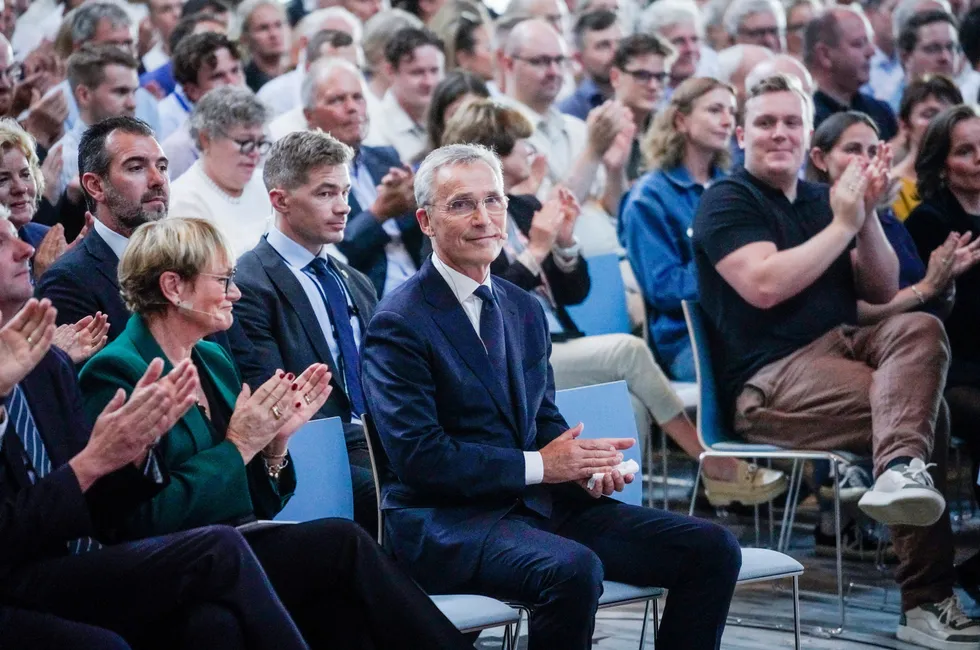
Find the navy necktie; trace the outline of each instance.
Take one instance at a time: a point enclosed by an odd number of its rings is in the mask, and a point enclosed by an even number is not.
[[[494,374],[501,383],[509,396],[509,382],[507,370],[506,350],[503,317],[490,288],[482,284],[474,293],[483,302],[480,320],[480,336],[486,349]]]
[[[26,460],[31,466],[28,473],[34,483],[51,473],[52,465],[43,440],[37,427],[23,391],[20,385],[16,385],[5,401],[9,420],[8,427],[12,426],[16,434],[22,442],[26,456]],[[74,554],[80,554],[101,548],[101,544],[89,536],[72,541],[68,543],[69,550]]]
[[[346,293],[338,277],[328,267],[325,258],[317,257],[308,266],[313,272],[322,287],[327,309],[342,358],[337,361],[341,367],[348,397],[351,404],[353,416],[359,418],[366,412],[366,407],[359,375],[359,354],[351,322],[351,316]]]

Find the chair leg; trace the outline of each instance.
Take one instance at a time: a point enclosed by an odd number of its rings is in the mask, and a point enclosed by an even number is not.
[[[786,532],[785,546],[782,552],[786,552],[791,542],[792,533],[795,520],[795,515],[798,507],[804,473],[804,463],[801,462],[800,469],[797,473],[796,487],[793,496],[792,502],[790,506],[788,526]]]
[[[703,468],[704,457],[702,454],[699,458],[697,473],[696,475],[690,502],[689,511],[689,516],[694,516],[695,503],[700,484],[701,473]]]
[[[526,613],[529,618],[530,612],[525,610],[524,608],[519,608],[519,618],[517,623],[516,623],[512,641],[512,646],[513,650],[517,650],[519,646],[519,642],[522,620]]]
[[[837,578],[838,598],[838,602],[840,622],[840,629],[843,630],[845,623],[845,605],[843,587],[843,571],[842,554],[841,531],[841,509],[840,488],[837,462],[831,461],[831,478],[834,488],[834,512]]]
[[[789,518],[794,500],[794,493],[796,484],[796,480],[800,462],[798,459],[794,459],[785,502],[779,538],[776,550],[780,552],[785,552],[785,547],[788,546],[789,529]]]
[[[653,599],[652,628],[654,646],[655,650],[657,645],[657,640],[659,628],[659,599]]]
[[[662,454],[662,477],[663,499],[663,509],[668,512],[669,508],[668,491],[669,485],[668,481],[669,475],[669,470],[668,465],[669,461],[668,454],[668,441],[666,432],[664,428],[659,426],[660,432],[660,439]]]
[[[644,646],[647,623],[649,617],[650,609],[650,601],[648,600],[645,605],[644,613],[643,618],[641,629],[639,644],[639,650],[643,650]]]
[[[801,650],[801,626],[800,617],[799,594],[799,576],[793,576],[793,606],[794,628],[794,646],[795,650]]]
[[[772,550],[775,537],[775,534],[773,506],[774,501],[770,500],[767,505],[769,530],[769,541],[768,548]],[[772,460],[770,457],[767,461],[768,468],[772,469]]]
[[[504,632],[501,646],[501,650],[511,650],[512,647],[511,642],[511,633],[512,629],[510,624],[504,627]]]

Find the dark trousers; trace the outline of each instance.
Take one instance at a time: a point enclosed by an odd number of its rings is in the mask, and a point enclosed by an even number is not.
[[[472,646],[402,569],[397,566],[367,532],[353,522],[341,519],[322,519],[293,525],[284,525],[248,533],[247,538],[275,589],[312,649],[359,650],[365,649],[404,650],[437,649],[444,650],[467,649],[472,650]]]
[[[0,581],[0,602],[13,607],[40,612],[114,632],[137,648],[281,649],[300,650],[308,648],[242,535],[230,527],[214,526],[123,544],[83,555],[54,558],[15,571]],[[86,632],[89,639],[99,632],[90,628]]]
[[[657,641],[658,650],[714,650],[718,649],[742,559],[738,542],[728,530],[713,523],[660,510],[630,506],[608,499],[587,503],[556,500],[554,514],[549,520],[523,508],[512,511],[491,530],[483,547],[482,559],[473,579],[459,590],[526,603],[533,609],[529,626],[529,650],[583,650],[591,647],[595,616],[603,579],[670,589]]]
[[[20,650],[63,650],[68,647],[77,650],[131,650],[131,646],[120,636],[108,630],[85,624],[67,620],[46,613],[10,608],[0,611],[0,647],[13,648]]]

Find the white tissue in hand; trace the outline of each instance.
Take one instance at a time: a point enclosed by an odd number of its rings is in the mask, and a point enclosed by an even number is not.
[[[639,472],[640,468],[636,461],[629,459],[614,467],[612,470],[619,471],[622,476]],[[589,480],[587,484],[587,489],[592,490],[597,482],[603,478],[604,473],[595,473]]]

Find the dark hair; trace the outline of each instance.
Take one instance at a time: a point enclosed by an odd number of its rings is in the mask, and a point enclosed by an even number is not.
[[[217,52],[222,49],[226,49],[234,60],[240,60],[240,54],[236,44],[223,34],[212,32],[206,32],[198,34],[193,34],[182,40],[173,54],[172,61],[173,78],[182,85],[197,83],[198,75],[203,66],[214,68],[217,64]]]
[[[510,155],[518,141],[530,137],[533,132],[533,125],[520,111],[497,103],[490,99],[485,99],[472,102],[458,111],[447,124],[439,146],[444,146],[452,144],[478,144],[493,150],[498,157],[502,158]]]
[[[145,122],[137,118],[125,116],[107,118],[91,126],[85,131],[80,139],[78,150],[78,173],[80,178],[87,173],[93,173],[103,178],[107,177],[112,160],[106,148],[106,141],[111,134],[117,131],[140,136],[153,137],[154,133],[151,127]],[[83,189],[88,207],[91,211],[95,211],[95,201],[84,190],[84,184]]]
[[[584,46],[584,36],[586,32],[592,32],[604,30],[616,24],[618,18],[616,13],[607,9],[599,9],[586,12],[579,16],[574,26],[573,31],[574,44],[577,50],[581,50]]]
[[[231,13],[232,9],[232,4],[230,0],[188,0],[182,9],[181,16],[186,17],[202,12],[217,13]]]
[[[113,45],[95,45],[90,43],[84,45],[69,57],[67,63],[67,79],[72,90],[81,85],[93,89],[99,86],[105,79],[105,69],[111,65],[117,65],[134,70],[138,69],[139,64],[135,57],[123,50]]]
[[[384,52],[385,59],[396,71],[401,63],[406,57],[411,61],[414,57],[414,53],[417,48],[429,45],[433,46],[441,51],[443,50],[443,43],[437,36],[427,29],[407,27],[400,30],[395,33],[386,45]]]
[[[826,153],[831,151],[838,143],[845,131],[856,124],[863,124],[871,128],[877,136],[880,135],[878,127],[872,118],[863,112],[855,111],[846,111],[833,114],[822,122],[813,134],[811,144],[812,149],[818,149]],[[812,159],[808,157],[805,175],[807,180],[812,182],[831,183],[828,173],[816,167]]]
[[[963,97],[957,85],[950,79],[943,75],[927,75],[909,83],[903,92],[897,116],[900,122],[907,124],[910,120],[913,109],[919,104],[931,97],[952,105],[963,103]]]
[[[168,45],[171,52],[176,52],[181,41],[193,33],[198,24],[206,22],[221,22],[211,13],[205,12],[201,12],[181,18],[172,31],[168,41]]]
[[[321,57],[321,51],[324,45],[328,45],[333,48],[349,47],[354,44],[353,37],[348,33],[343,31],[332,29],[324,29],[319,31],[310,38],[307,44],[306,51],[306,60],[308,64],[314,62]]]
[[[662,56],[667,60],[672,59],[675,53],[674,48],[661,37],[655,34],[634,34],[619,40],[613,59],[613,67],[624,71],[630,61],[638,57],[650,55]]]
[[[457,69],[446,74],[443,80],[434,89],[429,108],[427,119],[427,129],[428,143],[427,147],[419,157],[420,161],[429,152],[439,147],[445,127],[445,112],[448,106],[464,95],[472,93],[486,99],[490,97],[490,92],[485,82],[475,75],[467,71]]]
[[[969,11],[962,20],[959,35],[961,45],[964,53],[971,65],[975,67],[980,63],[980,6]],[[976,96],[970,101],[977,101]]]
[[[944,10],[937,9],[920,12],[913,15],[902,28],[896,43],[899,51],[902,55],[907,55],[914,51],[918,44],[918,30],[922,27],[940,22],[945,22],[952,25],[954,29],[958,28],[956,19]]]
[[[980,109],[970,104],[960,104],[946,109],[932,120],[924,134],[914,166],[917,177],[917,192],[924,202],[936,197],[945,184],[945,176],[948,156],[952,145],[952,133],[957,124],[968,119],[980,118]]]

